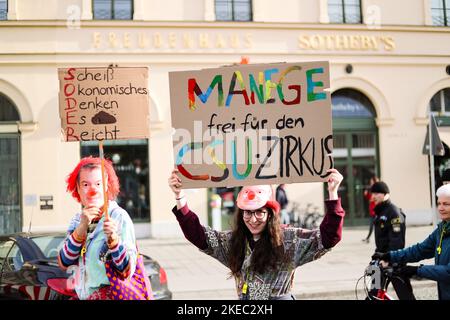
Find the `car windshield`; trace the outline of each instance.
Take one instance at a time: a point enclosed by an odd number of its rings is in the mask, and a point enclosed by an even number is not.
[[[56,259],[62,246],[64,242],[62,241],[66,238],[65,237],[64,235],[52,235],[50,236],[40,236],[32,237],[33,242],[38,246],[45,256],[45,257],[49,259]]]

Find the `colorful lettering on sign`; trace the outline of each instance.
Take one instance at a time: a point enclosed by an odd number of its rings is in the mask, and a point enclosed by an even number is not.
[[[68,125],[76,125],[77,122],[70,119],[75,118],[76,120],[76,114],[78,110],[77,108],[77,100],[71,97],[75,93],[76,89],[74,83],[66,83],[63,88],[64,97],[65,97],[66,106],[64,110],[65,112],[66,132],[65,130],[66,137],[66,141],[79,141],[79,138],[74,134],[75,132],[74,128]],[[64,80],[74,80],[75,76],[76,68],[69,68],[65,77],[64,76]]]
[[[188,87],[189,109],[194,111],[197,107],[195,103],[195,95],[197,95],[203,103],[206,103],[208,99],[212,92],[213,89],[217,84],[218,88],[218,106],[223,106],[223,92],[222,79],[222,75],[216,75],[204,95],[195,78],[188,79]]]
[[[249,176],[250,173],[252,168],[252,162],[251,164],[252,154],[252,144],[251,140],[247,138],[246,140],[247,152],[247,166],[246,170],[244,174],[240,174],[237,170],[237,159],[236,142],[234,139],[232,142],[232,167],[233,175],[236,179],[241,180],[242,180]]]
[[[320,142],[314,137],[307,139],[298,136],[288,135],[283,137],[271,136],[263,136],[262,141],[272,141],[271,145],[266,154],[256,156],[263,159],[258,166],[254,175],[254,179],[272,179],[295,176],[302,176],[306,174],[320,176],[322,179],[328,176],[327,170],[334,167],[334,163],[331,154],[332,134],[320,139]],[[210,180],[216,182],[224,181],[229,175],[229,170],[226,164],[216,158],[214,149],[218,146],[225,144],[223,140],[216,140],[207,146],[203,142],[185,144],[179,151],[176,160],[176,165],[180,173],[187,178],[191,180]],[[206,148],[214,164],[223,171],[223,175],[216,177],[205,174],[194,175],[187,170],[183,165],[183,159],[189,151]],[[247,138],[246,141],[246,168],[244,173],[239,173],[237,167],[237,148],[235,139],[231,141],[232,153],[232,172],[235,179],[242,180],[253,178],[250,174],[252,171],[253,165],[251,160],[253,159],[252,140]],[[269,163],[275,161],[275,158],[279,159],[279,167],[276,174],[272,173],[268,175],[264,173],[265,168],[270,168]]]
[[[289,101],[285,99],[285,95],[283,91],[283,86],[288,75],[293,72],[302,72],[302,66],[291,66],[281,72],[278,68],[267,69],[258,73],[258,84],[253,74],[248,74],[248,87],[250,91],[250,96],[249,96],[244,78],[239,70],[233,72],[231,76],[228,92],[225,103],[225,107],[230,107],[234,95],[242,95],[243,99],[243,104],[247,105],[259,103],[262,104],[274,104],[276,100],[272,93],[275,88],[279,99],[285,105],[299,105],[301,102],[301,84],[288,84],[287,88],[295,93],[294,97]],[[192,112],[197,109],[196,97],[198,97],[203,104],[207,102],[213,91],[217,86],[217,91],[218,97],[217,106],[222,107],[224,104],[223,75],[214,75],[214,77],[204,94],[198,83],[197,79],[193,78],[188,78],[188,102],[189,108]],[[322,81],[313,81],[313,74],[324,74],[324,68],[313,68],[306,71],[307,102],[326,99],[326,94],[323,90],[324,85]],[[272,78],[276,73],[281,73],[278,81],[274,82]],[[238,83],[240,90],[236,88],[236,82]],[[318,92],[314,91],[319,88]]]
[[[235,71],[233,74],[232,78],[230,83],[229,92],[226,102],[226,107],[230,107],[231,100],[234,94],[242,94],[244,98],[245,105],[249,105],[250,103],[243,79],[240,71]],[[235,88],[236,79],[237,79],[242,90],[237,90],[233,89]]]
[[[219,177],[212,176],[210,181],[219,182],[226,179],[227,178],[229,174],[229,170],[226,166],[226,164],[221,161],[217,159],[214,149],[216,146],[223,145],[224,141],[222,140],[216,140],[207,146],[207,149],[213,161],[218,167],[224,171],[223,175]]]
[[[314,93],[314,88],[317,87],[323,87],[324,85],[322,81],[313,82],[312,78],[313,74],[321,73],[325,73],[324,72],[323,68],[316,68],[314,69],[308,70],[306,71],[307,83],[307,98],[308,102],[317,100],[321,100],[326,99],[326,94],[323,92],[318,93]]]
[[[298,66],[292,66],[285,70],[281,75],[277,85],[277,89],[279,97],[283,104],[287,105],[300,104],[301,100],[301,86],[299,85],[288,85],[288,89],[295,90],[296,92],[296,97],[290,101],[285,101],[283,90],[282,90],[284,78],[285,78],[287,74],[291,72],[296,70],[300,71],[302,67]]]

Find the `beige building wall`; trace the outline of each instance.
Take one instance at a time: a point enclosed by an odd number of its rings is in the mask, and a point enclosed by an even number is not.
[[[429,9],[431,1],[427,0],[398,0],[394,1],[384,0],[362,0],[362,9],[367,18],[366,20],[378,20],[378,16],[382,25],[392,25],[419,26],[425,24],[425,15]]]
[[[122,66],[148,66],[150,70],[149,84],[150,92],[151,136],[149,141],[150,173],[151,224],[135,224],[139,235],[159,237],[182,236],[177,223],[170,210],[174,204],[173,196],[167,185],[167,178],[173,166],[168,72],[213,67],[239,62],[241,55],[249,56],[252,63],[288,62],[318,60],[328,60],[331,64],[331,91],[343,88],[354,88],[368,96],[376,108],[379,133],[381,178],[391,187],[393,201],[405,210],[413,221],[424,224],[431,221],[427,157],[421,154],[427,121],[426,110],[430,98],[439,90],[450,86],[450,79],[444,68],[449,64],[450,38],[449,28],[427,27],[429,17],[424,0],[378,1],[362,0],[364,12],[373,6],[379,6],[383,27],[375,28],[364,25],[326,25],[327,3],[321,0],[283,1],[281,5],[264,0],[253,1],[254,23],[230,23],[214,22],[214,3],[210,0],[135,1],[135,21],[90,21],[91,1],[18,0],[10,2],[12,13],[19,21],[0,21],[0,91],[15,101],[23,120],[16,129],[22,131],[22,195],[54,195],[54,210],[40,210],[38,206],[27,206],[23,200],[23,229],[27,229],[31,219],[35,230],[63,230],[79,206],[65,191],[64,179],[79,160],[79,144],[60,142],[57,95],[59,90],[56,71],[57,67],[107,65],[112,62]],[[323,185],[319,183],[287,185],[289,199],[302,203],[311,202],[323,209]],[[207,206],[206,189],[188,190],[189,206],[196,211],[203,222],[207,222]],[[83,18],[80,30],[72,20],[66,26],[66,19],[76,14]],[[352,64],[354,70],[350,75],[345,72],[346,64]]]

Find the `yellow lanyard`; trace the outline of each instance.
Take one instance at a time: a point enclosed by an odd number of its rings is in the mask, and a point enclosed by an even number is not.
[[[247,281],[249,277],[249,269],[247,269],[246,275],[244,279],[244,283],[242,289],[242,293],[245,295],[247,292],[248,286]],[[246,245],[246,256],[251,254],[251,251],[247,240]]]
[[[439,245],[437,249],[438,256],[439,254],[440,256],[442,249],[442,242],[443,236],[445,233],[445,231],[446,223],[443,223],[442,227],[442,231],[441,232]]]

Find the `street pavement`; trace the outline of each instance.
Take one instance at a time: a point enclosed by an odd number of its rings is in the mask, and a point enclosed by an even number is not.
[[[200,300],[235,300],[237,296],[234,287],[234,280],[229,277],[229,270],[224,266],[209,256],[201,252],[193,245],[183,238],[175,238],[173,239],[139,239],[138,243],[141,251],[157,260],[166,270],[169,288],[173,294],[173,299]],[[344,228],[342,241],[329,252],[319,259],[297,268],[293,288],[293,293],[297,299],[315,299],[319,300],[340,299],[356,300],[355,287],[358,280],[363,274],[375,249],[373,235],[369,244],[361,241],[367,234],[368,228],[357,227],[359,228]],[[437,299],[437,290],[435,281],[413,279],[412,284],[418,299]],[[433,226],[407,226],[406,241],[407,246],[420,242],[426,238],[433,230]],[[361,280],[357,288],[359,300],[364,298],[363,285]],[[434,264],[433,259],[421,261],[424,264]]]

